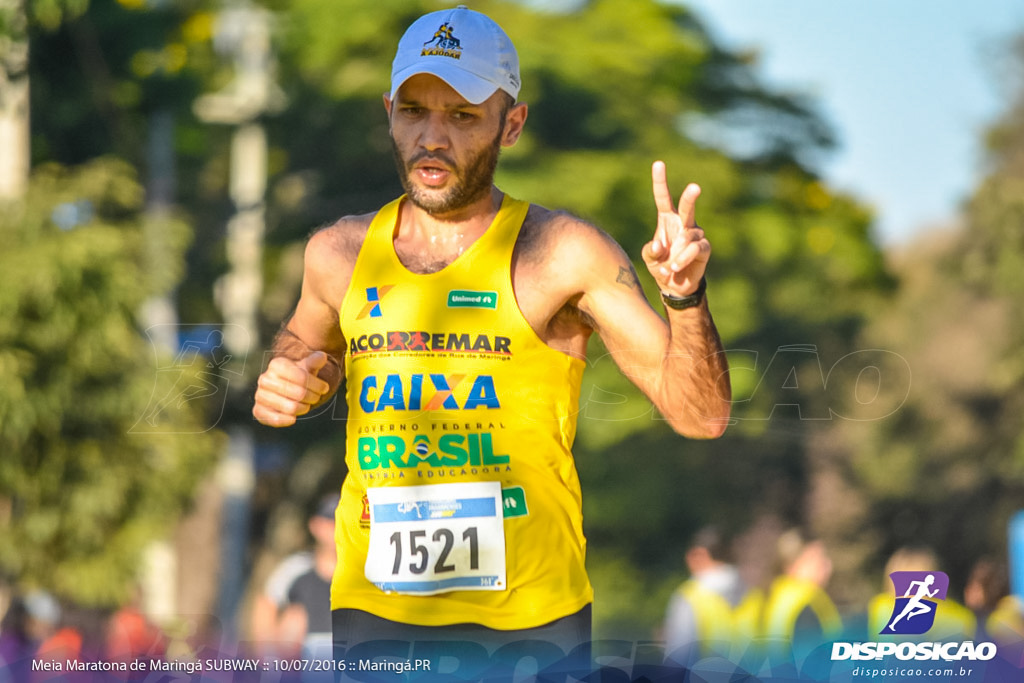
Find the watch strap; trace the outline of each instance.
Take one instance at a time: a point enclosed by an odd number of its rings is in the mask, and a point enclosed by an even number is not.
[[[674,295],[661,292],[661,298],[666,307],[676,310],[682,310],[697,306],[704,300],[707,284],[706,277],[702,277],[700,282],[696,291],[689,295],[684,297],[679,297]]]

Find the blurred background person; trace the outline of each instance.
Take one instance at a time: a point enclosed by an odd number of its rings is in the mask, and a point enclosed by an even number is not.
[[[698,659],[713,655],[728,657],[751,640],[755,633],[763,601],[762,592],[748,588],[731,560],[726,541],[719,529],[709,526],[697,532],[685,554],[685,563],[691,576],[678,587],[669,600],[663,628],[665,643],[666,662],[690,668]]]
[[[977,640],[991,640],[997,642],[1001,648],[1012,646],[1020,647],[1024,642],[1024,606],[1018,597],[1010,593],[1009,573],[1006,564],[989,558],[980,558],[973,567],[964,590],[964,604],[976,615],[978,628]]]
[[[294,580],[287,593],[287,604],[279,618],[279,640],[294,649],[299,645],[303,656],[319,658],[332,656],[332,632],[330,602],[331,581],[337,562],[335,537],[335,511],[339,502],[339,494],[331,494],[322,499],[316,513],[309,519],[308,528],[313,540],[313,565]]]
[[[252,633],[264,655],[293,656],[331,656],[330,582],[337,562],[334,536],[335,526],[334,515],[340,496],[335,493],[322,497],[307,526],[312,539],[311,549],[292,554],[284,559],[267,579],[263,590],[254,603],[252,617]]]
[[[105,655],[108,660],[129,662],[142,658],[164,658],[167,650],[167,638],[160,628],[145,615],[141,607],[142,601],[141,588],[136,588],[132,597],[108,619],[105,648]]]
[[[988,640],[988,621],[995,612],[1000,602],[1009,593],[1009,578],[1005,564],[988,557],[982,557],[976,561],[971,570],[964,588],[964,605],[974,614],[977,625],[977,640]]]
[[[1009,594],[1000,599],[992,612],[985,621],[986,630],[988,635],[1001,646],[1012,646],[1020,649],[1024,642],[1024,602],[1017,595]]]
[[[823,542],[805,535],[800,530],[792,529],[781,535],[777,543],[777,561],[781,572],[771,583],[765,600],[762,633],[774,661],[800,660],[821,643],[839,637],[843,626],[838,610],[825,589],[831,577],[833,566]]]
[[[61,608],[57,601],[48,593],[41,591],[33,591],[24,596],[15,596],[0,624],[0,683],[27,681],[30,676],[32,660],[37,654],[42,643],[56,632],[61,618]]]
[[[278,635],[279,622],[282,610],[288,605],[288,593],[294,581],[313,567],[313,553],[307,550],[302,550],[289,555],[279,562],[265,581],[261,590],[254,600],[250,617],[250,633],[257,647],[266,654],[271,654],[275,647]]]

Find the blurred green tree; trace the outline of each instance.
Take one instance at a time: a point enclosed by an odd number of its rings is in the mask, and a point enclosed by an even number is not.
[[[5,387],[0,447],[4,457],[0,487],[0,572],[21,582],[40,585],[82,604],[111,605],[128,596],[146,543],[167,537],[215,452],[216,434],[207,432],[225,388],[224,374],[206,358],[167,349],[168,330],[157,340],[139,314],[148,298],[167,295],[183,277],[183,257],[192,236],[191,226],[171,209],[174,168],[155,169],[155,145],[154,120],[171,121],[188,109],[202,79],[222,77],[212,56],[212,19],[203,0],[175,3],[128,0],[14,0],[0,4],[0,128],[6,134],[1,174],[5,204],[1,226],[10,237],[4,256],[4,332],[0,341]],[[166,146],[176,148],[180,160],[204,145],[201,128],[186,117]],[[136,168],[147,170],[145,199]],[[29,159],[38,170],[28,188]],[[32,113],[31,156],[27,137]]]
[[[987,133],[987,174],[970,199],[967,208],[968,225],[960,245],[966,252],[958,270],[972,287],[987,296],[999,297],[1010,305],[1011,323],[1015,337],[1019,339],[1024,326],[1024,286],[1019,275],[1024,264],[1024,237],[1020,228],[1024,221],[1024,195],[1021,191],[1021,184],[1024,180],[1024,33],[1013,41],[1004,61],[1006,82],[1003,87],[1010,94],[1006,110]],[[1016,344],[1013,353],[1007,358],[1006,377],[1008,384],[1018,384],[1024,374],[1024,351]]]
[[[209,399],[225,389],[206,359],[190,353],[171,358],[147,339],[136,318],[145,296],[168,289],[179,277],[190,230],[180,219],[165,222],[170,248],[154,269],[146,255],[141,216],[143,194],[130,165],[105,157],[73,170],[49,164],[36,169],[25,201],[9,205],[0,217],[5,246],[0,257],[0,463],[0,571],[27,585],[38,585],[84,605],[113,605],[130,594],[143,550],[152,541],[166,537],[171,524],[187,506],[196,483],[211,463],[220,439],[210,430]]]
[[[842,505],[844,516],[835,526],[833,539],[860,552],[845,570],[863,575],[866,569],[878,576],[889,554],[903,545],[928,545],[936,549],[955,585],[963,585],[974,562],[983,555],[1005,555],[1006,523],[1024,497],[1024,288],[1020,276],[1024,261],[1024,39],[1018,36],[1006,54],[1008,106],[987,133],[987,172],[966,203],[962,226],[929,234],[893,252],[890,261],[900,284],[892,298],[880,305],[860,339],[864,348],[886,348],[902,356],[913,377],[910,385],[889,387],[900,394],[882,398],[902,407],[884,420],[841,424],[832,436],[838,448],[823,449],[822,466],[839,475],[845,493],[834,496],[831,506],[818,510],[824,516]]]

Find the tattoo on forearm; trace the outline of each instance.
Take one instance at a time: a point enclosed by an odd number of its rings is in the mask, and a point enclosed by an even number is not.
[[[639,280],[635,270],[631,263],[629,268],[620,266],[616,281],[616,282],[624,285],[632,289],[636,289],[640,288]]]

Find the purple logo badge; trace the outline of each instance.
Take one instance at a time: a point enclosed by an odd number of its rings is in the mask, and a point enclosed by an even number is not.
[[[906,635],[917,635],[926,633],[933,626],[939,601],[944,600],[948,592],[949,579],[945,573],[937,571],[897,571],[890,574],[895,590],[896,599],[893,611],[886,625],[879,634],[886,635],[899,634]]]

